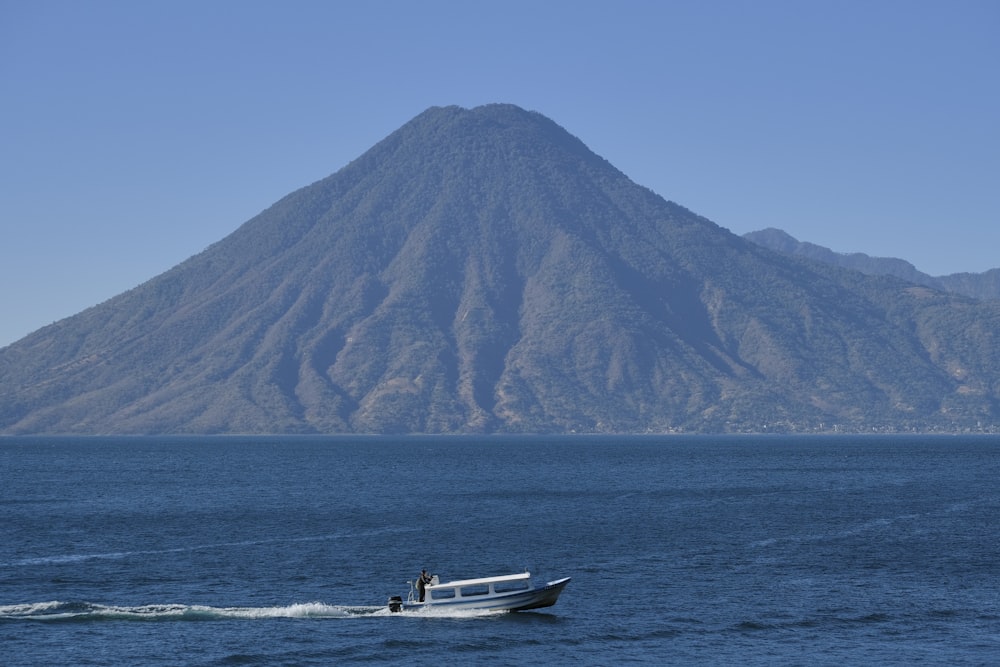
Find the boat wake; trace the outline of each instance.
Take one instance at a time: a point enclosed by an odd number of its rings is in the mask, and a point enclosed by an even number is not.
[[[435,618],[469,618],[502,615],[507,612],[491,610],[425,609],[403,615],[391,613],[386,606],[363,606],[331,605],[320,602],[297,603],[285,606],[261,607],[222,607],[176,604],[157,604],[134,606],[119,606],[80,602],[49,601],[45,602],[14,605],[0,605],[0,623],[21,621],[54,623],[65,622],[133,621],[146,622],[197,621],[288,619],[354,619],[380,617]]]
[[[51,601],[38,603],[0,606],[0,621],[73,622],[106,621],[204,621],[240,619],[247,620],[289,618],[316,619],[347,619],[390,615],[386,607],[379,606],[356,606],[330,605],[319,602],[299,603],[286,606],[264,607],[217,607],[197,605],[167,604],[132,606],[113,606],[82,602],[69,602]]]

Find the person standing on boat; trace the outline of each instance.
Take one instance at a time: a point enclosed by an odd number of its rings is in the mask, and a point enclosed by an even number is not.
[[[425,588],[427,584],[431,583],[433,577],[427,573],[426,569],[422,569],[417,581],[417,585],[419,597],[419,602],[424,602],[425,598]]]

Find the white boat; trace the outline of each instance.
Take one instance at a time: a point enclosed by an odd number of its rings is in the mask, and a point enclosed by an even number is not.
[[[420,602],[415,593],[415,583],[410,581],[410,591],[405,602],[400,595],[389,598],[389,608],[391,612],[410,611],[425,609],[500,610],[517,611],[548,607],[555,604],[561,592],[571,578],[567,577],[536,586],[531,580],[530,571],[516,574],[453,581],[441,583],[436,575],[425,588],[424,601]]]

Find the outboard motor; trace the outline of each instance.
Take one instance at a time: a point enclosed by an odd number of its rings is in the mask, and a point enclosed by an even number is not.
[[[402,611],[402,604],[403,604],[401,596],[393,596],[389,598],[388,603],[390,612],[395,613]]]

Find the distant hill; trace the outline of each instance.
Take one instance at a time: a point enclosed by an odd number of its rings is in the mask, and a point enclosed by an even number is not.
[[[336,173],[287,196],[208,249],[136,288],[30,335],[0,351],[0,433],[555,433],[925,431],[996,430],[1000,417],[1000,305],[936,291],[892,277],[871,276],[774,252],[739,237],[634,183],[551,120],[511,105],[428,109]]]
[[[744,238],[760,245],[786,254],[800,256],[814,260],[859,271],[871,275],[892,275],[914,283],[979,299],[1000,299],[1000,269],[992,269],[983,273],[959,273],[936,277],[921,272],[908,262],[902,259],[873,257],[862,253],[839,253],[824,247],[806,242],[801,242],[785,232],[774,227],[744,234]]]

